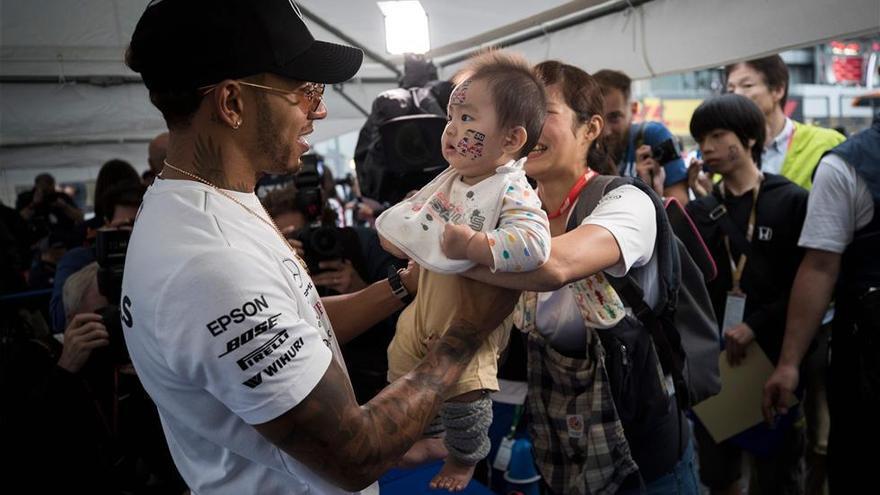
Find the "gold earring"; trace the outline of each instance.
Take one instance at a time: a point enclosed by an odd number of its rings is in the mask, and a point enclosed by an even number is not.
[[[233,128],[234,130],[238,130],[242,123],[243,122],[239,119],[233,124]]]

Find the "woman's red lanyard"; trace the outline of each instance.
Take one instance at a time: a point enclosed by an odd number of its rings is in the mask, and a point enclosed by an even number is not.
[[[594,177],[598,175],[594,170],[588,168],[587,172],[577,181],[568,194],[568,195],[557,211],[551,214],[548,214],[548,219],[552,220],[562,215],[568,211],[583,189]]]

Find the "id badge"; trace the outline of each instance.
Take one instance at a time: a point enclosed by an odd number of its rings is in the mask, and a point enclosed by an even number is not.
[[[744,319],[744,313],[746,302],[746,294],[729,292],[726,299],[722,331],[742,323]]]
[[[493,465],[494,469],[502,471],[507,471],[510,462],[513,446],[516,440],[512,437],[504,437],[501,442],[494,460]]]

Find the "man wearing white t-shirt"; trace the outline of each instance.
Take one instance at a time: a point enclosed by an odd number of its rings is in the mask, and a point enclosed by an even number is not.
[[[321,300],[305,267],[252,192],[260,174],[293,171],[309,145],[305,137],[327,113],[322,97],[324,84],[349,80],[361,66],[361,50],[313,40],[294,3],[284,0],[163,0],[150,3],[135,29],[126,58],[127,65],[140,74],[170,129],[166,166],[146,195],[133,231],[127,254],[121,308],[125,339],[139,378],[157,406],[175,463],[194,493],[343,493],[364,488],[399,460],[437,413],[446,389],[454,384],[485,337],[512,311],[515,293],[487,287],[497,295],[489,307],[475,308],[461,300],[459,318],[418,367],[361,407],[356,403],[338,346],[400,308],[418,273],[407,270],[356,293]]]
[[[806,251],[792,289],[783,348],[776,370],[766,384],[764,392],[764,415],[771,422],[776,412],[785,412],[800,379],[799,366],[820,325],[825,308],[834,295],[836,303],[836,311],[829,354],[830,376],[828,391],[831,425],[828,450],[830,487],[833,493],[857,493],[875,484],[875,457],[862,449],[875,449],[880,442],[880,425],[876,420],[880,402],[880,296],[880,218],[877,213],[880,202],[880,113],[871,128],[856,135],[824,156],[816,170],[804,225],[799,243]]]

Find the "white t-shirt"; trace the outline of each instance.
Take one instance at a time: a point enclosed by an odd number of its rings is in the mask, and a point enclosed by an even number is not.
[[[799,242],[799,247],[821,250],[841,254],[852,241],[856,231],[870,223],[874,214],[874,203],[866,183],[856,170],[838,155],[829,154],[822,158],[816,171],[808,201],[807,212]]]
[[[147,192],[136,221],[128,249],[123,282],[122,319],[126,343],[139,378],[157,406],[170,450],[180,473],[194,493],[259,493],[263,494],[348,493],[328,483],[264,438],[251,426],[277,418],[304,399],[323,376],[333,358],[344,364],[332,328],[310,278],[275,231],[236,203],[211,188],[193,181],[157,179]],[[260,215],[266,218],[254,194],[226,191]]]
[[[632,273],[644,293],[646,302],[653,307],[658,299],[657,261],[655,254],[655,243],[657,231],[655,208],[650,198],[635,186],[623,185],[610,191],[605,195],[591,214],[582,221],[581,225],[596,225],[607,229],[616,240],[621,252],[621,260],[604,271],[611,276],[623,278],[631,269],[645,267]],[[584,320],[578,308],[573,290],[567,286],[556,291],[539,293],[535,327],[545,336],[552,347],[561,351],[577,351],[585,349],[586,337]],[[589,256],[589,249],[585,248],[584,255]]]

